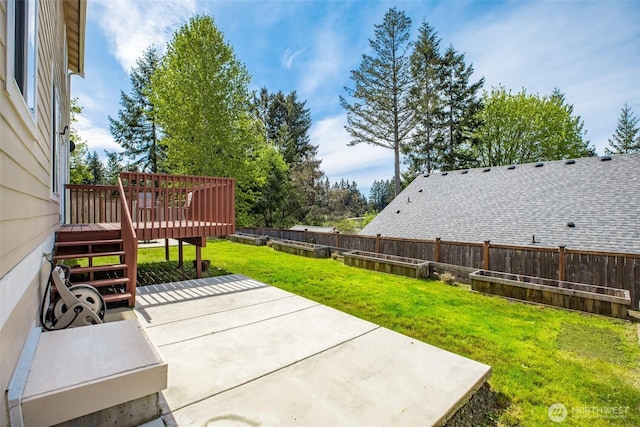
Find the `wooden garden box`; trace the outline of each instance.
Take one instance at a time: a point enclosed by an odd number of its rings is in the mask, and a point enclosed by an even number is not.
[[[237,233],[227,236],[228,240],[233,242],[251,245],[258,246],[266,245],[269,238],[268,236],[252,235],[254,234],[243,233],[235,232]]]
[[[329,258],[331,255],[330,247],[311,243],[288,240],[273,240],[273,249],[279,251],[296,255],[314,258]]]
[[[404,257],[356,250],[349,252],[343,254],[345,264],[351,266],[403,276],[417,278],[425,278],[429,276],[429,262],[427,261]]]
[[[478,270],[470,275],[472,290],[487,294],[497,295],[514,299],[602,315],[625,319],[627,318],[627,311],[631,304],[630,294],[628,290],[577,283],[483,270]]]

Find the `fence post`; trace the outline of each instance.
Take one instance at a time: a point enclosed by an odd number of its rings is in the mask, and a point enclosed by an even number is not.
[[[305,243],[308,242],[307,236],[307,232],[308,230],[309,229],[305,228],[303,234],[303,240]]]
[[[561,245],[560,247],[559,245],[559,280],[561,281],[565,281],[566,279],[565,264],[565,246]]]
[[[489,252],[490,242],[489,240],[485,241],[484,242],[484,267],[482,267],[486,270],[490,270],[489,256]]]
[[[376,253],[380,253],[380,240],[381,234],[378,233],[376,236],[376,238],[375,249]]]
[[[441,249],[440,242],[441,244],[441,239],[440,237],[436,237],[435,258],[435,262],[441,262]]]
[[[336,230],[335,235],[335,245],[336,249],[338,249],[340,248],[339,243],[339,231]]]

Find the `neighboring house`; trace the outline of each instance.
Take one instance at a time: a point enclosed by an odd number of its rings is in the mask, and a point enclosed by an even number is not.
[[[475,242],[481,243],[488,240],[492,243],[525,246],[557,247],[563,244],[566,248],[614,252],[640,253],[640,154],[586,158],[435,173],[420,175],[362,230],[359,234],[430,240],[440,238],[444,241]]]
[[[292,227],[291,226],[290,230],[297,231],[307,231],[311,232],[328,233],[334,233],[337,229],[334,227],[312,226],[306,225],[296,225]]]
[[[86,0],[0,0],[0,150],[0,382],[3,392],[7,387],[30,329],[37,323],[39,306],[50,268],[43,254],[53,252],[55,234],[61,223],[65,205],[64,186],[68,181],[68,168],[70,112],[70,79],[73,74],[83,75],[86,14]],[[8,425],[7,404],[3,394],[0,410],[0,425]]]

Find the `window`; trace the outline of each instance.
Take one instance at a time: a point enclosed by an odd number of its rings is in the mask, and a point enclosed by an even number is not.
[[[9,70],[13,76],[18,90],[24,99],[31,115],[35,117],[36,95],[36,52],[37,4],[37,0],[9,0],[9,20],[10,24],[9,33],[10,40],[12,36],[13,55],[9,54]]]

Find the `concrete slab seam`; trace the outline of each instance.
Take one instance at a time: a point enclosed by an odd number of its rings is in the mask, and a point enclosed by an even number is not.
[[[258,306],[264,304],[296,297],[296,295],[289,295],[284,297],[267,300],[255,303],[223,310],[211,312],[190,317],[186,319],[178,319],[156,324],[145,326],[146,329],[151,329],[160,326],[169,325],[167,324],[178,323],[190,319],[192,319],[230,312],[237,310]],[[144,310],[147,306],[135,309],[139,311]]]
[[[239,325],[205,334],[191,337],[182,340],[178,340],[167,344],[158,345],[158,347],[168,347],[173,345],[182,343],[206,336],[223,333],[226,332],[257,324],[262,323],[266,321],[288,316],[294,314],[313,308],[318,307],[323,305],[319,304],[316,304],[314,305],[274,316],[265,318],[255,321]]]

